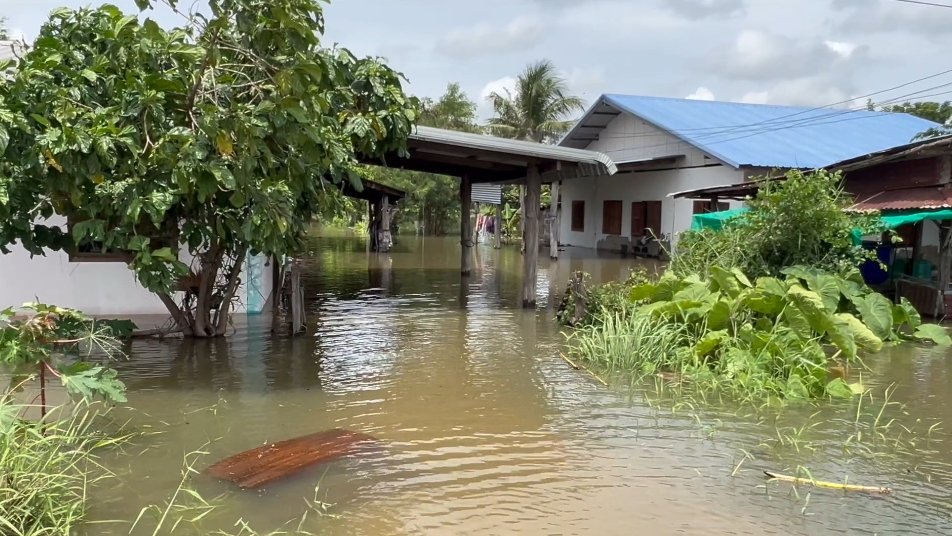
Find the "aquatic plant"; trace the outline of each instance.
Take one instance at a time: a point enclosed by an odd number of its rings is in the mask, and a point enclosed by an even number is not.
[[[101,432],[104,414],[83,403],[57,412],[58,419],[27,422],[16,418],[27,408],[0,397],[0,533],[20,536],[71,535],[85,517],[87,491],[89,487],[113,476],[97,462],[96,453],[102,449],[114,447],[124,442],[128,436],[121,433],[105,434]]]
[[[633,286],[628,296],[633,310],[622,309],[602,318],[601,322],[570,334],[570,353],[610,371],[625,370],[636,374],[673,373],[676,379],[728,390],[745,397],[776,396],[785,398],[848,397],[863,391],[850,385],[831,369],[836,366],[857,363],[861,352],[878,352],[885,343],[911,340],[950,345],[952,340],[942,327],[923,323],[913,306],[903,299],[898,305],[867,287],[855,270],[843,276],[797,265],[783,270],[784,277],[761,277],[752,282],[742,271],[711,266],[707,279],[695,274],[683,278],[669,272],[656,281]]]

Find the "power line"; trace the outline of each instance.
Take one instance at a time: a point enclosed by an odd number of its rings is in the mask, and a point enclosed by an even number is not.
[[[896,0],[894,1],[905,3],[921,5],[937,7],[948,8],[952,8],[952,5],[925,1],[921,0]]]

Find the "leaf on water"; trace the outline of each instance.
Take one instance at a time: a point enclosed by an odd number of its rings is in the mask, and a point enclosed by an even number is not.
[[[852,393],[856,395],[862,395],[866,391],[865,387],[859,382],[849,383],[849,387]]]
[[[921,341],[929,341],[941,346],[948,346],[952,345],[952,337],[950,337],[947,329],[942,326],[935,324],[922,324],[915,329],[914,336]]]
[[[833,398],[839,398],[843,399],[850,398],[855,394],[852,388],[841,378],[835,378],[826,385],[825,390],[828,395]]]

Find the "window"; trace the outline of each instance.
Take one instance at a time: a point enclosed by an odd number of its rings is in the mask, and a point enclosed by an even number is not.
[[[632,203],[631,225],[630,234],[633,237],[648,236],[660,236],[661,220],[661,210],[662,206],[661,201],[643,201]]]
[[[104,247],[102,241],[95,240],[88,237],[78,244],[69,248],[68,253],[69,262],[120,262],[127,263],[132,260],[132,254],[126,251],[108,248]],[[151,235],[152,244],[158,243],[156,247],[170,247],[173,251],[177,251],[179,247],[178,233],[177,229],[168,233],[163,233],[156,231],[150,223],[149,226],[141,228],[140,233],[146,235]],[[83,220],[72,217],[67,217],[67,231],[71,236],[74,225]]]
[[[618,200],[606,200],[603,204],[603,218],[602,233],[608,235],[621,235],[622,210],[622,201]]]
[[[571,230],[575,232],[584,232],[585,207],[585,202],[581,200],[574,200],[571,204]]]
[[[715,204],[710,201],[695,201],[693,205],[693,214],[702,214],[706,213],[724,211],[729,209],[729,204],[726,202],[718,202]]]

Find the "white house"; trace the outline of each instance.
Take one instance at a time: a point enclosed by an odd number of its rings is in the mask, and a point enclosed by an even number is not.
[[[690,228],[693,213],[734,208],[728,204],[670,198],[671,193],[742,182],[775,169],[815,169],[853,158],[907,144],[915,135],[939,125],[910,115],[849,109],[809,108],[621,95],[602,95],[561,141],[562,146],[587,149],[607,154],[619,168],[618,175],[566,181],[562,183],[560,244],[612,250],[628,249],[647,232],[677,240],[677,234]]]

